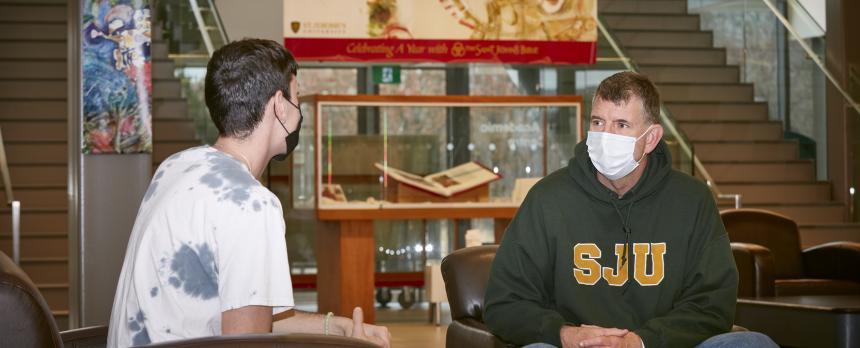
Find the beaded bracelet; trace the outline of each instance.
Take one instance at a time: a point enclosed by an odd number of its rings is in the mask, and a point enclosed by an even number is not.
[[[328,312],[325,316],[324,323],[324,335],[329,335],[329,323],[330,319],[333,315],[333,313],[332,312]]]

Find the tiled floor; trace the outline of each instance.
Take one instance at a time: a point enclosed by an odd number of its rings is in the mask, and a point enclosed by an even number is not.
[[[388,327],[392,335],[392,347],[427,348],[445,347],[445,335],[451,319],[449,307],[443,303],[441,315],[441,324],[437,326],[430,322],[430,310],[427,302],[417,303],[408,309],[403,309],[396,301],[392,301],[386,308],[377,307],[376,314],[377,324]],[[294,294],[297,309],[305,311],[317,312],[316,292],[301,291]]]

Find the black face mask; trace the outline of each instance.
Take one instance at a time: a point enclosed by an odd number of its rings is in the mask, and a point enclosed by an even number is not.
[[[279,122],[288,134],[285,138],[286,146],[286,152],[274,156],[272,159],[278,161],[284,161],[295,149],[299,143],[299,135],[303,120],[303,116],[300,107],[292,102],[288,100],[286,101],[298,109],[300,116],[300,120],[296,128],[293,132],[289,132],[286,128],[283,123]]]

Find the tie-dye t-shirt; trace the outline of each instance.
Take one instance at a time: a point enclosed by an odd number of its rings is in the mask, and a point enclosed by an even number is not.
[[[221,312],[250,305],[271,306],[276,314],[294,306],[285,238],[285,226],[281,204],[275,195],[255,179],[243,163],[207,145],[175,153],[159,166],[145,194],[131,234],[113,305],[108,338],[108,347],[124,347],[192,337],[221,335]]]

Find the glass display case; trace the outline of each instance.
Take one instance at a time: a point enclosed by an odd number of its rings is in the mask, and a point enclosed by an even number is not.
[[[411,210],[481,208],[516,208],[530,187],[539,178],[566,165],[573,156],[574,145],[584,138],[581,110],[582,98],[578,96],[390,96],[368,95],[313,95],[301,97],[301,107],[305,117],[300,145],[293,157],[291,181],[292,205],[294,209],[315,209],[320,219],[334,219],[338,216]]]

